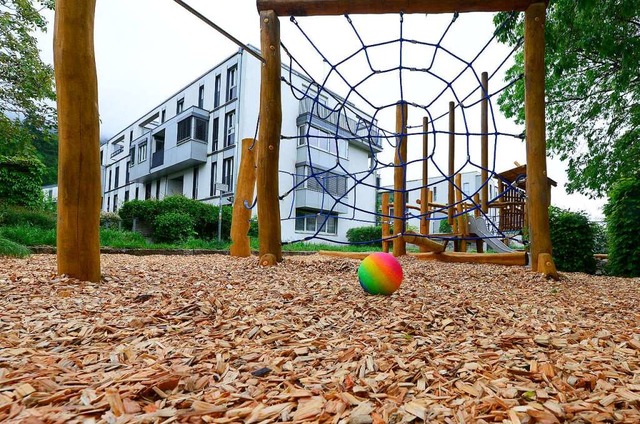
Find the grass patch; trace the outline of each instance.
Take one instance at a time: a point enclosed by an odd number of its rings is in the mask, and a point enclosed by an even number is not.
[[[28,225],[19,225],[17,226],[0,227],[0,237],[4,238],[10,241],[26,246],[36,246],[41,245],[56,246],[56,234],[54,229],[44,229]]]
[[[149,244],[140,233],[114,229],[107,229],[101,228],[100,233],[100,245],[104,247],[123,248],[149,248]]]
[[[30,251],[24,246],[7,239],[0,237],[0,256],[6,256],[13,257],[22,258],[26,257],[30,255]]]

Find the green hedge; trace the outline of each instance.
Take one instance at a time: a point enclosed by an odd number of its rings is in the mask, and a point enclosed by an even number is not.
[[[161,242],[170,242],[183,241],[195,235],[194,226],[194,220],[189,214],[178,212],[167,212],[159,215],[154,219],[154,240]]]
[[[22,206],[34,209],[38,209],[42,207],[43,200],[42,187],[42,177],[44,170],[44,166],[41,161],[36,158],[29,158],[0,156],[0,201],[6,205]]]
[[[363,245],[375,246],[379,247],[381,246],[382,232],[382,226],[364,226],[351,228],[346,232],[347,240],[351,243],[357,243]]]
[[[609,247],[608,266],[607,270],[609,274],[630,277],[640,277],[640,244],[638,234],[638,230],[640,226],[640,172],[632,178],[625,178],[617,183],[610,194],[608,203],[604,209],[607,222]]]
[[[553,257],[558,270],[570,272],[583,272],[593,274],[596,270],[596,262],[594,258],[595,234],[594,228],[584,212],[574,212],[551,206],[549,210],[551,241],[553,248]]]

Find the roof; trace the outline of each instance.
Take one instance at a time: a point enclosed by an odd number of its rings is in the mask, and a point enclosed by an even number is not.
[[[527,169],[526,171],[527,164],[521,165],[503,172],[497,174],[501,179],[511,183],[519,179],[519,177],[524,176],[524,178],[522,178],[517,182],[517,186],[522,189],[526,189],[526,179]],[[550,185],[557,188],[557,182],[550,178],[547,178]]]

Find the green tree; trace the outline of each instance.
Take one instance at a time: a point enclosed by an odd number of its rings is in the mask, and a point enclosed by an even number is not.
[[[46,31],[47,22],[41,14],[44,9],[53,9],[55,2],[51,0],[0,0],[0,153],[9,153],[22,155],[34,153],[33,145],[34,133],[29,129],[34,128],[40,131],[49,131],[55,127],[55,110],[52,106],[52,102],[55,98],[52,67],[42,62],[34,35],[37,31]]]
[[[640,2],[636,0],[551,0],[547,11],[546,42],[547,144],[551,153],[568,162],[568,192],[579,192],[593,197],[606,194],[615,182],[622,178],[632,176],[640,167],[640,86]],[[503,112],[520,123],[524,122],[524,81],[520,80],[502,93],[498,101]],[[500,41],[513,45],[519,43],[523,34],[524,13],[516,17],[502,12],[494,17]],[[507,71],[506,79],[510,81],[523,73],[524,56],[522,50],[516,56],[515,65]]]

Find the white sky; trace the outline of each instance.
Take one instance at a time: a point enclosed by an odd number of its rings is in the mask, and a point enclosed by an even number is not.
[[[237,50],[237,46],[190,14],[172,0],[97,0],[95,43],[100,98],[101,138],[108,138]],[[259,46],[259,20],[254,0],[187,0],[191,5],[244,43]],[[358,41],[343,17],[298,18],[322,52],[330,59],[343,58],[354,51]],[[491,37],[493,27],[491,14],[462,14],[441,45],[467,61],[471,60]],[[573,210],[585,210],[595,219],[601,219],[603,200],[591,200],[581,195],[567,195],[563,188],[566,181],[565,167],[559,160],[548,159],[548,175],[559,183],[552,193],[552,204]],[[303,39],[287,18],[281,18],[282,41],[314,76],[324,76],[329,69]],[[366,44],[397,39],[399,34],[398,16],[352,16],[353,21]],[[451,19],[450,15],[405,15],[404,37],[436,43]],[[380,104],[390,103],[399,97],[398,73],[373,77],[361,87],[367,98]],[[499,140],[496,167],[498,172],[511,168],[514,161],[526,164],[525,145],[517,139],[506,138]],[[429,80],[403,72],[405,98],[423,104],[416,86],[431,93],[427,99],[443,89],[433,77]],[[479,75],[482,71],[492,72],[507,55],[508,47],[493,43],[473,67]],[[398,44],[391,47],[371,50],[374,66],[384,68],[398,65]],[[461,70],[460,62],[439,53],[433,71],[447,80],[453,79]],[[405,66],[426,67],[425,61],[420,58],[434,55],[428,48],[404,44],[404,62]],[[362,54],[342,70],[352,84],[367,74]],[[53,14],[50,14],[48,33],[39,37],[43,59],[52,64]],[[494,102],[498,130],[507,133],[521,133],[522,128],[503,118]],[[467,71],[457,84],[456,92],[464,97],[469,91],[464,85],[473,83],[473,74]],[[393,111],[391,107],[380,112],[379,121],[384,128],[393,129]],[[480,113],[477,107],[467,111],[470,133],[476,129]],[[331,78],[328,84],[342,95],[345,87],[337,78]],[[490,92],[502,86],[504,82],[500,74],[490,82]],[[409,109],[409,125],[420,123],[423,117]],[[456,155],[463,161],[466,153],[463,140]],[[392,153],[389,148],[381,157],[381,161],[392,161]],[[473,159],[479,162],[479,150],[473,146],[470,153]],[[435,155],[441,167],[446,168],[446,156]],[[452,95],[444,95],[440,108],[445,107]],[[410,169],[408,178],[417,178],[420,171]],[[459,114],[457,132],[464,132]],[[440,135],[437,143],[446,143],[446,135]],[[446,130],[447,122],[444,118],[439,129]],[[435,104],[433,115],[439,115],[440,109]],[[387,175],[383,174],[383,184],[390,182]],[[471,138],[471,145],[477,147],[477,140]],[[417,158],[417,153],[409,156],[409,160]],[[473,94],[472,100],[479,98],[479,94]]]

